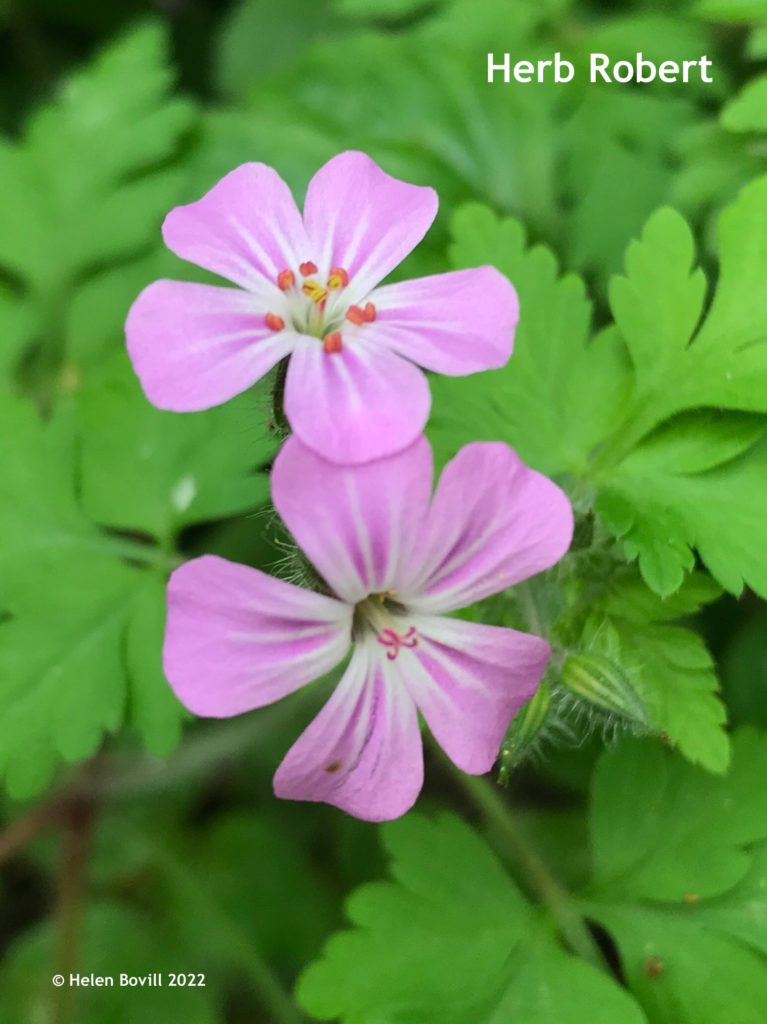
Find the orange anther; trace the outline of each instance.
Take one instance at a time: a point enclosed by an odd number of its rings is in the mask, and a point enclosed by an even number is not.
[[[355,325],[361,325],[365,320],[364,312],[360,307],[353,305],[348,308],[345,318]]]
[[[349,279],[348,273],[345,269],[338,267],[331,269],[330,275],[328,281],[328,287],[331,289],[337,289],[348,285]]]
[[[303,283],[301,291],[317,304],[324,302],[327,297],[327,289],[323,288],[316,280],[308,280]]]
[[[374,303],[368,302],[365,306],[363,311],[364,321],[367,322],[373,322],[376,318],[376,309]]]
[[[285,322],[283,318],[273,313],[267,313],[265,317],[265,323],[268,329],[276,332],[282,330],[285,326]]]
[[[300,273],[305,277],[318,272],[318,268],[314,262],[310,261],[306,261],[301,263],[299,267]]]
[[[289,269],[285,269],[278,274],[277,281],[278,286],[281,290],[286,291],[294,285],[295,281],[295,274]]]
[[[323,349],[328,354],[334,354],[340,352],[343,346],[341,333],[336,331],[326,335],[323,341]]]

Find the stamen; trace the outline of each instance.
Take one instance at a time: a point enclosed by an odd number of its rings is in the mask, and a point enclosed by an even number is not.
[[[401,648],[413,649],[418,646],[418,641],[415,627],[410,627],[405,634],[399,634],[394,630],[388,627],[381,630],[376,639],[379,644],[388,648],[386,655],[387,660],[395,660]]]
[[[323,348],[326,354],[334,354],[342,351],[343,346],[341,333],[336,331],[328,334],[323,340]]]
[[[323,288],[316,280],[307,280],[302,286],[302,292],[310,298],[314,302],[318,304],[322,303],[327,297],[327,289]]]
[[[277,277],[277,283],[279,288],[283,291],[290,289],[295,284],[295,274],[289,269],[285,269],[280,272]]]
[[[328,279],[328,287],[334,290],[348,285],[349,279],[348,273],[344,268],[336,267],[331,269],[330,275]]]
[[[376,318],[376,307],[372,302],[367,302],[363,310],[364,322],[373,322]]]
[[[300,263],[299,267],[300,273],[305,277],[318,272],[318,267],[314,262],[310,261]]]
[[[345,318],[355,325],[362,325],[365,321],[365,315],[363,310],[359,306],[353,305],[348,308]]]
[[[265,323],[268,329],[276,332],[284,329],[285,325],[284,319],[278,315],[271,313],[267,313],[265,317]]]

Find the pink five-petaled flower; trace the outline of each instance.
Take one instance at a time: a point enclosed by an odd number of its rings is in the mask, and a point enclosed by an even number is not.
[[[147,396],[158,407],[181,412],[205,409],[221,403],[250,387],[282,359],[289,357],[284,396],[284,410],[293,432],[309,447],[333,462],[360,463],[401,450],[415,440],[427,420],[430,402],[428,384],[419,367],[458,376],[505,365],[511,354],[518,315],[517,295],[505,277],[489,266],[376,287],[422,239],[436,215],[438,200],[433,189],[407,184],[386,174],[364,153],[346,152],[325,163],[309,184],[302,217],[286,184],[270,166],[250,162],[231,172],[198,201],[172,210],[162,226],[165,243],[176,254],[239,285],[238,289],[160,279],[146,288],[136,300],[125,324],[129,354]]]
[[[210,555],[177,568],[169,583],[164,669],[180,701],[200,716],[227,717],[272,703],[330,671],[353,648],[351,659],[331,698],[286,755],[273,779],[277,797],[327,802],[368,821],[396,818],[412,806],[423,784],[423,764],[418,709],[446,754],[466,773],[481,774],[491,769],[511,716],[533,695],[551,652],[546,640],[514,630],[464,621],[445,615],[515,584],[557,562],[569,548],[573,517],[567,497],[552,481],[526,467],[509,447],[500,443],[468,444],[446,468],[432,498],[432,451],[423,437],[399,454],[358,467],[330,465],[292,438],[287,441],[273,466],[272,499],[287,527],[335,596],[326,596]]]

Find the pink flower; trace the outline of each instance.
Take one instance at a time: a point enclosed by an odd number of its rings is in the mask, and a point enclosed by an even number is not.
[[[491,769],[510,719],[535,691],[551,651],[544,639],[510,629],[477,624],[444,615],[507,588],[556,563],[569,548],[573,515],[567,497],[553,482],[524,466],[510,447],[500,443],[471,443],[446,467],[432,498],[432,451],[423,437],[399,454],[358,467],[341,467],[322,460],[293,437],[286,442],[273,468],[272,495],[277,511],[334,596],[325,596],[213,556],[197,558],[178,569],[170,579],[164,660],[165,672],[180,700],[199,716],[227,717],[272,703],[325,674],[353,651],[343,676],[327,703],[289,751],[273,779],[277,797],[327,802],[366,820],[387,820],[403,814],[414,803],[423,783],[423,762],[418,710],[447,755],[466,773],[481,774]]]
[[[292,430],[307,446],[333,462],[358,463],[399,451],[414,441],[427,421],[430,403],[428,383],[418,367],[458,376],[505,365],[511,354],[518,311],[516,294],[507,279],[489,265],[376,288],[424,237],[436,214],[438,201],[434,190],[407,184],[387,175],[365,154],[349,151],[333,158],[311,179],[302,217],[288,188],[272,168],[253,162],[231,172],[198,201],[172,210],[162,227],[165,243],[174,253],[235,283],[238,289],[164,280],[149,285],[134,302],[126,323],[128,350],[148,399],[158,407],[181,412],[205,409],[221,403],[252,386],[283,358],[290,357],[283,405]]]

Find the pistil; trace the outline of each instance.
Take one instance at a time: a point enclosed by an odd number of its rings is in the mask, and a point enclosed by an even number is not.
[[[376,638],[377,643],[388,648],[386,655],[387,659],[392,661],[395,660],[402,648],[409,649],[415,649],[418,645],[418,641],[415,627],[410,627],[405,634],[400,634],[390,628],[386,628],[381,631]]]
[[[393,591],[383,593],[373,594],[357,605],[355,613],[356,628],[358,632],[374,632],[376,642],[387,649],[386,654],[387,660],[394,661],[402,650],[411,650],[416,648],[419,643],[416,627],[408,624],[405,618],[407,609],[397,601]]]

